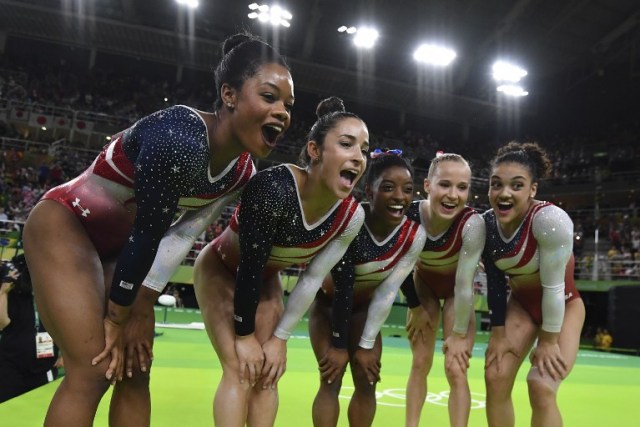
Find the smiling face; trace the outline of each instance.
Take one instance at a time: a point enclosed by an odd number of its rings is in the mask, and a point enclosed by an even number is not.
[[[334,127],[327,132],[323,142],[320,146],[314,141],[309,142],[308,149],[310,156],[318,159],[317,168],[320,180],[327,189],[339,199],[344,199],[350,195],[358,181],[362,176],[366,168],[366,161],[369,148],[369,135],[367,127],[362,120],[352,117],[346,117],[337,121]]]
[[[531,173],[527,167],[518,163],[512,162],[504,162],[496,165],[493,169],[490,179],[489,200],[501,228],[506,234],[511,235],[519,226],[524,218],[530,207],[537,190],[537,184],[532,181]]]
[[[468,165],[462,161],[446,160],[438,163],[437,167],[430,178],[425,179],[424,184],[424,189],[429,195],[431,214],[431,219],[453,220],[461,211],[464,208],[469,196],[471,180],[471,171]]]
[[[383,170],[381,174],[369,185],[367,185],[365,191],[371,203],[371,212],[376,219],[383,221],[386,225],[394,227],[400,224],[413,198],[413,192],[414,188],[412,176],[410,172],[406,167],[396,166],[392,166]]]
[[[278,63],[269,63],[261,66],[255,75],[245,81],[240,91],[236,91],[228,86],[223,87],[223,98],[226,103],[232,104],[236,114],[232,114],[233,128],[234,133],[245,149],[258,158],[263,158],[269,155],[290,125],[291,117],[291,111],[294,101],[292,77],[287,69]]]

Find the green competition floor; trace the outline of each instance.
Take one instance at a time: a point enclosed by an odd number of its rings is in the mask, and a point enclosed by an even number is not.
[[[156,338],[154,364],[151,383],[152,397],[152,426],[212,426],[212,397],[221,373],[219,364],[203,330],[159,328],[163,335]],[[640,357],[588,351],[580,351],[576,367],[560,390],[559,402],[566,426],[637,426],[640,419]],[[280,407],[275,426],[289,427],[311,426],[311,407],[317,384],[316,363],[304,330],[307,324],[303,322],[296,335],[289,342],[288,369],[280,384]],[[402,333],[401,328],[386,328],[384,332],[384,345],[382,381],[378,386],[379,395],[375,426],[401,426],[404,422],[404,389],[411,361],[411,354],[404,337],[391,337]],[[49,402],[59,382],[57,381],[0,405],[0,425],[4,427],[41,426]],[[447,383],[443,371],[443,358],[438,352],[429,381],[429,394],[422,417],[422,425],[447,426]],[[475,347],[469,377],[473,400],[469,426],[485,426],[483,371],[483,355],[485,344],[481,343]],[[530,411],[526,391],[526,370],[522,369],[514,391],[517,426],[529,426]],[[347,426],[346,410],[352,386],[348,373],[345,378],[341,402],[343,412],[338,426]],[[107,426],[108,395],[98,410],[95,426]],[[478,341],[486,341],[486,337],[480,336]]]

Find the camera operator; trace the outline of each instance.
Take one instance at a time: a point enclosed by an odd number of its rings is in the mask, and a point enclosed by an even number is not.
[[[58,367],[62,367],[62,357],[58,358],[58,351],[49,335],[44,329],[40,321],[35,308],[30,278],[25,260],[23,255],[17,255],[10,262],[2,261],[0,273],[1,282],[0,293],[0,403],[24,393],[54,380],[58,374]]]

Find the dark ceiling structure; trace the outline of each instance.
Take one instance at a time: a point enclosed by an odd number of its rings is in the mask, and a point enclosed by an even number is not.
[[[640,74],[640,3],[636,0],[360,0],[285,0],[277,2],[293,14],[291,27],[275,29],[247,18],[249,1],[229,0],[200,0],[200,7],[190,15],[173,0],[36,0],[14,1],[0,0],[0,34],[4,37],[24,37],[80,46],[102,52],[116,53],[197,69],[209,70],[218,59],[220,44],[227,35],[246,29],[263,36],[289,57],[297,89],[322,96],[337,94],[344,98],[405,115],[441,120],[473,127],[481,127],[516,108],[524,116],[543,116],[568,99],[573,100],[563,108],[584,109],[586,104],[599,103],[612,81],[621,86],[615,92],[625,97],[625,108],[634,108]],[[490,65],[499,57],[516,60],[529,71],[525,84],[532,95],[514,103],[500,100],[490,77]],[[425,39],[445,42],[457,49],[458,57],[445,72],[419,67],[412,59],[412,50]],[[377,44],[371,53],[358,51],[347,36],[337,32],[339,25],[375,25],[381,34]],[[598,80],[608,76],[606,89]]]

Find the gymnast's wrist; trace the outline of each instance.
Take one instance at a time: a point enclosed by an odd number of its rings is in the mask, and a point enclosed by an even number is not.
[[[375,343],[375,338],[373,339],[368,339],[364,337],[361,337],[358,345],[363,349],[367,350],[371,350],[374,347]]]
[[[539,343],[545,344],[552,345],[558,344],[559,338],[559,333],[549,332],[550,331],[541,330],[539,334]]]
[[[454,328],[452,331],[452,336],[456,338],[460,338],[462,339],[466,338],[466,331],[462,332],[459,331]]]
[[[128,318],[131,307],[127,306],[122,306],[117,304],[112,301],[109,301],[106,314],[105,319],[111,323],[118,326],[124,324]]]
[[[291,332],[288,331],[283,328],[279,327],[277,327],[273,334],[273,336],[280,339],[281,340],[287,342],[291,335]]]

